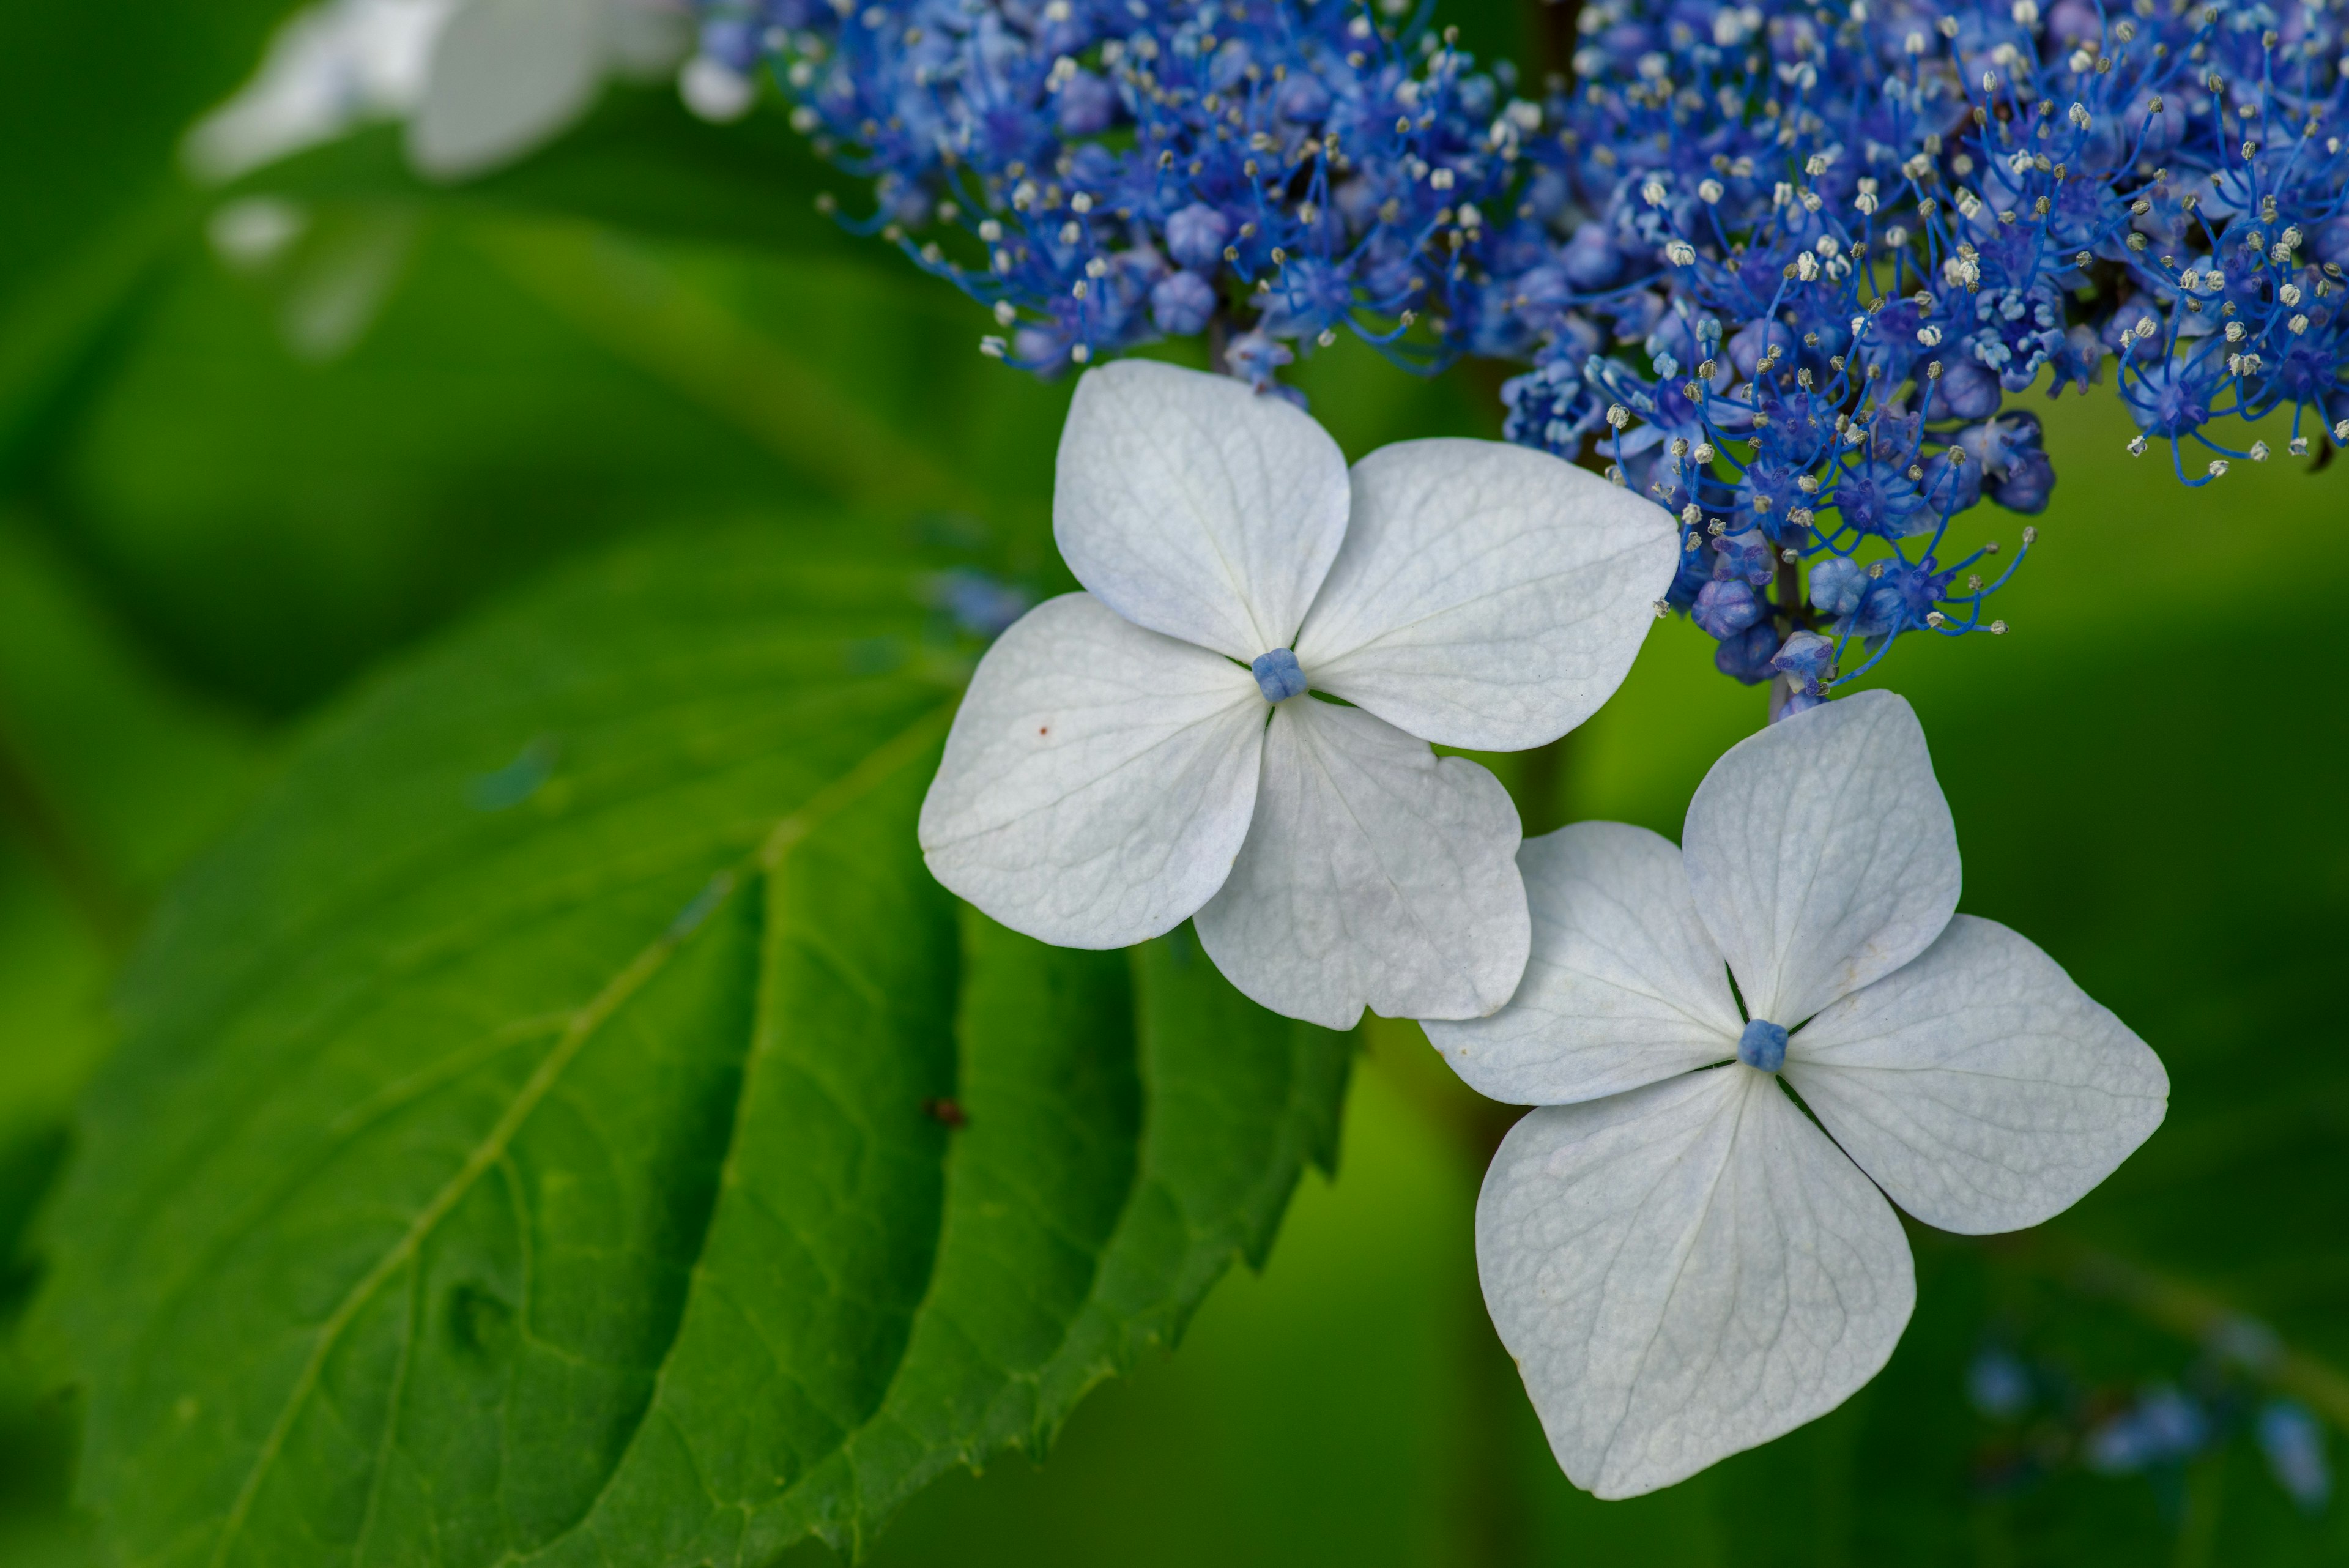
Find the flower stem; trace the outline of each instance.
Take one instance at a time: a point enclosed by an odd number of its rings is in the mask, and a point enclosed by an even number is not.
[[[2155,1326],[2186,1339],[2230,1350],[2271,1386],[2301,1401],[2336,1426],[2349,1430],[2349,1376],[2328,1362],[2284,1343],[2257,1319],[2202,1288],[2053,1234],[2040,1233],[2012,1246],[2017,1256],[2083,1293],[2114,1302]]]
[[[1567,815],[1564,797],[1573,734],[1569,734],[1521,754],[1518,764],[1516,797],[1525,836],[1531,838],[1565,826]]]

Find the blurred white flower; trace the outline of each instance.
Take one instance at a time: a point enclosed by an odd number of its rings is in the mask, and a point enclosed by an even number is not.
[[[255,74],[233,98],[198,122],[188,137],[185,154],[196,173],[223,182],[298,151],[335,139],[362,124],[406,116],[423,97],[433,46],[458,0],[332,0],[294,15],[276,32]]]
[[[409,155],[419,171],[436,178],[460,178],[484,171],[528,152],[563,130],[585,111],[608,77],[657,78],[673,68],[687,52],[690,32],[683,7],[666,0],[331,0],[296,14],[280,28],[254,78],[191,130],[185,151],[199,176],[222,182],[370,123],[405,119]]]
[[[980,663],[920,817],[920,843],[939,881],[1006,925],[1056,944],[1112,949],[1163,933],[1195,914],[1201,945],[1240,990],[1276,1011],[1342,1029],[1368,1006],[1392,1016],[1468,1017],[1493,1012],[1516,986],[1529,940],[1515,810],[1496,779],[1475,763],[1433,755],[1427,742],[1504,751],[1548,742],[1587,718],[1622,680],[1675,567],[1675,527],[1661,509],[1548,455],[1501,443],[1432,439],[1381,448],[1349,471],[1334,441],[1301,410],[1236,379],[1129,360],[1090,371],[1079,384],[1059,453],[1055,539],[1084,591],[1049,600],[1011,626]]]
[[[1961,878],[1953,827],[1914,714],[1898,696],[1874,691],[1800,713],[1741,742],[1716,763],[1691,803],[1682,847],[1623,824],[1580,824],[1523,846],[1535,938],[1523,987],[1495,1017],[1425,1028],[1464,1079],[1495,1099],[1542,1106],[1513,1127],[1489,1169],[1477,1207],[1477,1255],[1486,1302],[1570,1480],[1604,1498],[1630,1497],[1669,1484],[1831,1410],[1883,1366],[1914,1303],[1912,1264],[1892,1201],[1925,1222],[1970,1235],[2022,1229],[2064,1210],[2111,1172],[2163,1119],[2168,1081],[2155,1054],[2036,948],[2002,925],[1954,913]]]

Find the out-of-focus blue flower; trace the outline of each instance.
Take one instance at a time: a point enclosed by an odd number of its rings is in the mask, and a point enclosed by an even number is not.
[[[2307,1409],[2289,1400],[2272,1400],[2261,1408],[2255,1432],[2274,1479],[2286,1493],[2307,1513],[2321,1513],[2329,1501],[2332,1479],[2323,1428]]]
[[[2180,1462],[2199,1450],[2211,1435],[2209,1417],[2197,1401],[2169,1385],[2158,1385],[2146,1390],[2133,1406],[2088,1432],[2083,1456],[2091,1468],[2109,1473],[2129,1473],[2158,1465]]]
[[[1154,286],[1151,296],[1153,319],[1159,330],[1171,336],[1186,336],[1204,329],[1219,304],[1212,286],[1195,273],[1175,271]]]
[[[1031,596],[1021,589],[973,568],[953,567],[929,577],[923,585],[923,597],[949,618],[957,629],[978,638],[993,639],[1020,617],[1034,603]]]
[[[1969,1400],[1982,1415],[1998,1420],[2011,1420],[2028,1410],[2033,1400],[2033,1385],[2028,1369],[2012,1354],[1996,1348],[1981,1351],[1968,1368],[1966,1385]]]
[[[1723,669],[1748,672],[1767,628],[1773,653],[1798,631],[1837,639],[1838,684],[1864,676],[1903,633],[1996,631],[1977,552],[1952,564],[1951,520],[1984,501],[2029,514],[2048,504],[2055,472],[2030,416],[2001,412],[2008,395],[2108,383],[2189,484],[2271,454],[2218,444],[2213,421],[2293,408],[2292,452],[2349,436],[2349,247],[2342,12],[2236,0],[2143,8],[1904,0],[1825,11],[1791,0],[1594,0],[1581,9],[1573,77],[1530,93],[1506,61],[1480,69],[1429,12],[1297,0],[702,0],[705,47],[733,61],[756,39],[818,146],[874,184],[870,225],[996,310],[987,351],[1047,374],[1166,335],[1213,334],[1231,371],[1268,387],[1279,365],[1350,333],[1416,369],[1476,353],[1530,365],[1504,386],[1508,438],[1600,467],[1672,509],[1695,544],[1667,597],[1723,639]],[[1744,578],[1753,546],[1704,547],[1751,535],[1799,556],[1796,571]],[[1749,619],[1703,593],[1723,561],[1752,588]]]

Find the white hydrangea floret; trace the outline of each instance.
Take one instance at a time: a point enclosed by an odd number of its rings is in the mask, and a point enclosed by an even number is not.
[[[1487,1020],[1425,1025],[1430,1037],[1467,1083],[1496,1100],[1543,1106],[1516,1124],[1491,1165],[1477,1205],[1476,1251],[1486,1302],[1569,1479],[1604,1499],[1645,1494],[1831,1411],[1882,1368],[1914,1304],[1913,1264],[1893,1203],[1926,1223],[1970,1235],[2013,1231],[2050,1219],[2094,1188],[2148,1137],[2165,1115],[2168,1080],[2155,1054],[2034,946],[2001,924],[1955,913],[1961,877],[1953,826],[1912,711],[1896,695],[1872,691],[1799,713],[1740,743],[1716,763],[1692,800],[1681,847],[1645,829],[1609,823],[1578,824],[1522,847],[1535,934],[1526,980],[1510,1005]]]
[[[1530,939],[1514,806],[1489,771],[1428,745],[1515,751],[1551,741],[1586,719],[1620,683],[1676,568],[1677,534],[1668,513],[1552,456],[1505,443],[1435,438],[1380,448],[1349,470],[1334,441],[1298,408],[1237,380],[1137,360],[1092,369],[1078,385],[1058,456],[1055,541],[1083,591],[1046,601],[1009,628],[979,664],[922,812],[919,842],[938,880],[1005,925],[1058,945],[1111,949],[1154,937],[1193,917],[1205,950],[1242,992],[1278,1012],[1342,1029],[1368,1006],[1391,1016],[1461,1018],[1493,1012],[1516,987]]]

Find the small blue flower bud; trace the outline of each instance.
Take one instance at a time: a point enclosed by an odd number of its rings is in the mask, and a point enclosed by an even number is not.
[[[1601,288],[1612,282],[1621,268],[1622,259],[1603,225],[1588,222],[1579,227],[1560,254],[1559,262],[1568,279],[1578,289],[1592,290]]]
[[[1191,272],[1175,272],[1154,285],[1150,296],[1154,321],[1161,332],[1173,336],[1187,336],[1205,328],[1217,304],[1216,290],[1203,278]]]
[[[1746,685],[1759,684],[1776,674],[1770,662],[1779,644],[1775,627],[1766,620],[1722,641],[1714,655],[1717,670]]]
[[[1064,83],[1058,95],[1057,124],[1062,135],[1072,137],[1093,135],[1108,129],[1113,121],[1119,106],[1116,90],[1104,78],[1081,69]]]
[[[1956,358],[1948,363],[1934,389],[1929,411],[1937,419],[1984,420],[1997,412],[2002,397],[1997,376],[1971,358]]]
[[[1824,561],[1810,570],[1809,595],[1812,605],[1823,614],[1832,617],[1847,617],[1858,608],[1868,585],[1857,563],[1848,557],[1837,556]]]
[[[1781,699],[1774,701],[1768,722],[1775,724],[1796,714],[1824,704],[1828,700],[1823,694],[1810,691],[1797,691],[1786,694]]]
[[[1315,76],[1300,74],[1290,78],[1281,88],[1278,98],[1278,110],[1283,118],[1297,123],[1318,123],[1328,114],[1332,101],[1330,93]]]
[[[1806,630],[1795,630],[1770,661],[1775,669],[1796,679],[1814,692],[1833,664],[1836,646],[1832,639]]]
[[[2055,480],[2052,463],[2044,452],[2033,450],[2017,454],[2004,477],[1986,482],[1984,491],[1997,504],[2019,514],[2033,514],[2043,512],[2049,504]]]
[[[1769,1073],[1777,1073],[1783,1067],[1788,1043],[1788,1032],[1781,1024],[1755,1018],[1746,1024],[1737,1046],[1737,1059],[1747,1065]]]
[[[1228,221],[1213,207],[1195,202],[1170,215],[1165,222],[1166,251],[1179,265],[1208,271],[1222,264],[1222,253],[1232,229]]]
[[[1721,537],[1714,545],[1720,559],[1715,571],[1724,579],[1738,579],[1755,587],[1766,586],[1775,572],[1775,550],[1770,540],[1758,529],[1750,528]]]
[[[1292,362],[1294,356],[1288,348],[1259,330],[1237,337],[1226,346],[1226,363],[1230,373],[1249,382],[1260,391],[1274,389],[1273,378],[1275,370]],[[1286,392],[1294,389],[1276,389]]]
[[[1307,693],[1309,685],[1292,649],[1283,647],[1272,649],[1253,660],[1250,668],[1265,698],[1269,702],[1276,703]]]
[[[1741,579],[1732,578],[1710,581],[1697,594],[1692,615],[1697,625],[1710,635],[1725,639],[1736,636],[1753,626],[1761,614],[1761,607],[1750,587]]]

